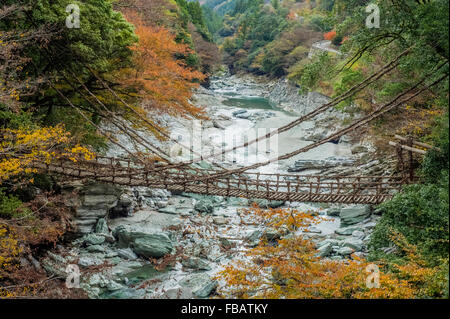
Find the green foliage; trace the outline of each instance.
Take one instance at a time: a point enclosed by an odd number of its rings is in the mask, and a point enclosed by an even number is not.
[[[64,123],[71,133],[76,133],[86,129],[86,120],[80,120],[79,114],[77,121],[71,121],[74,116],[69,113],[73,112],[67,101],[51,88],[49,83],[42,79],[52,79],[54,85],[75,105],[95,122],[97,115],[92,106],[82,98],[74,84],[78,82],[72,74],[76,73],[77,78],[92,92],[104,100],[106,105],[111,109],[115,109],[120,106],[120,102],[108,100],[102,87],[91,75],[88,68],[101,75],[114,73],[122,68],[130,66],[132,52],[130,48],[137,40],[132,27],[122,16],[119,12],[114,11],[110,1],[101,0],[74,1],[70,0],[29,0],[23,1],[24,11],[12,14],[0,20],[0,31],[5,32],[25,32],[30,29],[43,30],[36,33],[46,40],[30,42],[22,53],[24,56],[14,57],[25,61],[18,76],[18,81],[34,83],[40,83],[38,89],[29,94],[20,96],[20,100],[29,110],[34,122],[44,125]],[[68,14],[65,10],[68,4],[77,4],[80,9],[80,28],[66,28],[66,20]],[[8,121],[9,125],[15,125],[14,121],[23,121],[26,117],[25,113],[17,117],[2,111],[2,122]],[[84,143],[93,142],[94,146],[98,146],[97,139],[92,136],[86,139],[83,137],[80,141]],[[6,5],[16,4],[16,1],[9,0],[2,2]],[[94,127],[88,127],[87,132],[96,134]],[[62,73],[70,80],[71,85],[62,78]]]
[[[421,297],[426,298],[438,298],[449,299],[449,259],[443,259],[438,267],[438,271],[426,282],[423,288],[423,292]]]
[[[206,39],[210,41],[212,40],[212,36],[207,27],[204,15],[202,8],[198,2],[196,1],[176,0],[176,2],[181,11],[181,15],[180,17],[183,22],[183,26],[187,31],[187,25],[189,22],[193,23],[196,27],[197,31]]]
[[[358,83],[364,80],[364,76],[361,71],[357,70],[349,69],[345,69],[341,74],[341,76],[340,81],[336,81],[334,85],[334,91],[336,96],[338,96],[342,94]],[[340,103],[339,106],[341,108],[346,106],[350,104],[353,100],[351,97],[346,100]]]
[[[403,191],[395,196],[392,200],[382,204],[380,208],[383,212],[383,216],[375,228],[371,236],[370,246],[373,256],[379,257],[384,255],[379,249],[393,245],[389,235],[395,230],[403,234],[410,243],[416,245],[421,249],[422,253],[430,258],[443,257],[448,257],[449,243],[449,213],[448,172],[433,184],[421,184],[406,186]]]
[[[427,154],[423,162],[421,171],[426,182],[432,183],[438,179],[442,173],[446,171],[448,176],[449,164],[449,122],[448,103],[447,106],[447,111],[445,115],[437,119],[437,124],[433,133],[434,137],[433,144],[441,150],[433,149],[427,152]]]
[[[28,215],[31,212],[27,209],[23,208],[23,204],[21,200],[17,197],[13,195],[9,195],[5,193],[5,189],[0,187],[0,218],[16,218]]]
[[[263,1],[259,0],[246,1],[240,0],[236,3],[235,9],[231,16],[224,17],[224,27],[217,33],[223,37],[234,35],[233,38],[226,38],[223,44],[223,51],[229,54],[232,57],[226,61],[232,68],[265,73],[275,76],[280,76],[285,74],[286,62],[281,54],[285,54],[290,52],[285,52],[277,51],[275,41],[283,32],[289,28],[289,23],[286,18],[288,10],[282,7],[279,1],[272,1],[272,7],[263,6]],[[253,64],[255,59],[262,52],[265,56],[264,61]],[[291,45],[291,50],[297,45]]]
[[[206,6],[203,6],[202,9],[203,9],[203,13],[206,26],[209,32],[213,37],[214,38],[218,37],[217,36],[218,31],[222,28],[223,18],[210,8]]]
[[[12,111],[4,104],[0,103],[0,128],[4,128],[17,129],[24,127],[32,127],[36,124],[32,117],[31,113],[24,112],[20,109],[17,113]]]
[[[301,76],[298,82],[301,88],[301,93],[305,93],[309,90],[317,86],[320,79],[327,76],[327,70],[330,70],[331,59],[330,55],[326,52],[322,52],[315,55],[312,62],[305,65],[301,72]]]
[[[319,32],[323,32],[323,33],[331,31],[333,27],[333,24],[329,17],[323,15],[315,14],[309,18],[309,26],[314,30]]]

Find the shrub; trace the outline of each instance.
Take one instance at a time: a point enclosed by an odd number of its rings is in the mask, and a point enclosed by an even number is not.
[[[390,201],[383,203],[380,207],[383,212],[383,216],[375,228],[371,237],[371,241],[369,246],[372,252],[372,258],[379,258],[384,255],[380,250],[382,247],[395,246],[395,243],[388,237],[393,231],[397,231],[406,237],[409,242],[418,246],[422,253],[432,259],[444,256],[448,258],[449,240],[449,217],[448,213],[449,209],[448,174],[444,174],[439,182],[435,184],[417,185],[411,185],[406,187]]]
[[[27,214],[30,211],[23,207],[23,203],[21,202],[19,198],[13,195],[9,195],[5,194],[4,189],[0,188],[0,218],[13,218],[22,216]]]
[[[328,32],[324,34],[324,39],[327,40],[331,41],[335,38],[337,34],[336,31],[333,30],[333,31]]]

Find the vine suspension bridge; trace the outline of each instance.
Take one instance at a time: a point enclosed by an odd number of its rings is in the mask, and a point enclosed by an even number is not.
[[[183,169],[170,169],[159,171],[141,165],[129,159],[121,159],[106,157],[98,157],[94,160],[73,162],[69,160],[60,160],[50,164],[35,162],[34,167],[56,174],[76,179],[92,180],[126,186],[142,186],[154,188],[163,188],[173,192],[184,192],[231,197],[255,198],[282,201],[319,202],[346,203],[377,204],[391,198],[408,181],[402,176],[325,176],[282,174],[245,173],[232,174],[227,176],[207,178],[208,174],[213,177],[217,170],[203,170]],[[201,176],[205,177],[200,181],[191,181],[193,176]]]

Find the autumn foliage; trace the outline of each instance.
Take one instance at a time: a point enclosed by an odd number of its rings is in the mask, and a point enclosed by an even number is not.
[[[67,298],[74,298],[85,297],[83,292],[78,289],[66,289],[64,282],[55,277],[49,277],[45,270],[40,266],[36,259],[42,249],[53,249],[66,232],[70,230],[70,210],[66,207],[62,197],[43,193],[21,207],[20,215],[9,218],[0,218],[0,298],[34,297]]]
[[[64,130],[63,126],[59,125],[54,127],[32,128],[8,129],[0,130],[0,135],[1,139],[0,146],[0,183],[12,177],[23,173],[27,174],[36,172],[36,170],[32,165],[34,161],[41,161],[50,164],[54,159],[65,158],[76,162],[80,158],[88,160],[92,159],[94,155],[86,148],[79,145],[71,145],[70,133]]]
[[[331,41],[335,38],[337,34],[336,31],[333,30],[324,34],[324,39],[327,40]]]
[[[175,35],[170,31],[163,27],[151,26],[145,24],[136,13],[130,11],[124,13],[128,21],[132,23],[135,27],[135,32],[139,39],[138,43],[132,47],[134,54],[133,60],[135,66],[121,72],[121,82],[126,86],[135,87],[139,94],[144,99],[143,107],[148,110],[156,110],[175,115],[182,115],[186,114],[195,115],[202,113],[201,109],[191,104],[189,101],[192,95],[192,89],[198,86],[198,82],[206,78],[201,72],[190,69],[181,58],[192,52],[187,45],[175,42]]]
[[[421,293],[420,287],[436,274],[437,270],[426,266],[412,246],[408,244],[398,233],[393,233],[408,253],[408,263],[395,267],[395,271],[389,271],[381,264],[376,265],[379,269],[379,287],[367,287],[368,276],[372,274],[369,262],[352,255],[352,259],[337,261],[318,257],[315,243],[301,235],[293,235],[271,242],[264,241],[246,253],[245,257],[230,264],[219,274],[218,279],[225,283],[219,291],[221,297],[242,298],[391,298],[415,298]],[[288,209],[265,210],[254,208],[245,212],[254,216],[256,220],[264,220],[267,227],[274,228],[278,230],[294,232],[318,221],[318,219],[306,213]]]

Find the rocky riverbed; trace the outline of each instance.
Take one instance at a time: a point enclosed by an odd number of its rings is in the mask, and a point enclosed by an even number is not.
[[[260,207],[290,207],[323,217],[323,221],[302,234],[311,238],[317,245],[318,255],[324,258],[340,259],[349,258],[351,254],[365,256],[371,231],[379,218],[368,205],[335,205],[281,202],[189,194],[172,194],[164,190],[139,187],[121,188],[110,185],[67,183],[63,188],[69,205],[73,206],[75,232],[71,242],[49,253],[40,265],[48,272],[66,278],[68,265],[77,265],[81,271],[80,286],[92,298],[208,298],[221,283],[213,278],[225,265],[259,242],[265,235],[273,239],[283,236],[254,223],[241,211],[256,202]],[[239,144],[283,125],[328,101],[327,97],[314,93],[303,96],[297,95],[297,89],[283,80],[273,81],[246,76],[230,76],[225,74],[212,79],[210,89],[200,88],[196,94],[193,103],[204,106],[210,119],[201,122],[163,117],[159,120],[170,128],[173,138],[189,147],[198,142],[200,152],[206,154]],[[389,163],[371,159],[373,148],[369,141],[362,141],[350,135],[285,161],[259,168],[259,172],[313,174],[374,174],[388,169]],[[242,166],[269,159],[309,144],[339,129],[349,115],[333,109],[322,114],[312,121],[308,121],[270,141],[265,146],[254,145],[246,150],[242,149],[223,158],[215,158],[212,163],[200,162],[198,166],[205,169],[216,163],[228,167]],[[185,149],[169,142],[158,142],[177,160],[190,158]],[[108,155],[121,156],[121,151],[111,146]],[[124,136],[120,142],[133,146]],[[156,141],[152,136],[146,138]]]

